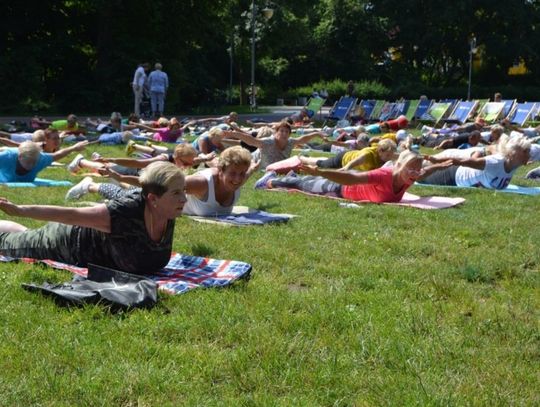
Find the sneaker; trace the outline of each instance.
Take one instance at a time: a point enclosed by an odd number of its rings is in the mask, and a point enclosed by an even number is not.
[[[267,189],[268,187],[268,181],[269,181],[278,177],[275,171],[269,171],[271,172],[266,172],[260,179],[256,181],[254,188],[257,189]]]
[[[93,152],[91,156],[91,159],[94,160],[94,161],[102,158],[102,155],[101,154],[97,152]]]
[[[81,160],[85,158],[84,157],[82,154],[78,154],[68,165],[67,168],[71,173],[75,173],[79,170],[81,169],[80,164]]]
[[[430,133],[433,129],[430,127],[426,125],[423,125],[421,129],[421,133],[424,134],[422,135]]]
[[[126,147],[126,154],[128,155],[132,155],[134,153],[135,149],[135,142],[133,140],[129,140]]]
[[[530,179],[536,179],[540,178],[540,167],[539,167],[530,171],[526,174],[525,178]]]
[[[66,194],[65,199],[68,200],[77,200],[79,199],[89,191],[89,187],[93,180],[91,177],[86,177],[77,184],[70,189]]]
[[[298,176],[298,175],[294,170],[290,170],[286,175],[288,177],[292,177],[297,178]]]

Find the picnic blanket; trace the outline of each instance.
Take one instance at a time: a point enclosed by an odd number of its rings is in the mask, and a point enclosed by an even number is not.
[[[159,289],[170,294],[181,294],[196,288],[225,287],[240,279],[248,279],[252,268],[250,264],[242,262],[229,260],[222,260],[179,254],[173,254],[168,264],[161,270],[158,273],[146,276],[157,283]],[[24,258],[17,259],[0,255],[0,262],[22,261],[28,263],[43,263],[55,269],[66,270],[78,275],[86,277],[87,273],[87,269],[51,260],[40,260]]]
[[[540,195],[540,187],[528,187],[520,186],[512,184],[508,185],[505,189],[493,189],[474,187],[455,186],[441,185],[427,184],[419,183],[415,183],[415,185],[422,186],[432,187],[455,188],[460,188],[480,190],[505,193],[510,193],[526,195],[533,196]]]
[[[66,186],[70,186],[74,185],[69,181],[57,180],[44,179],[40,178],[36,178],[33,182],[16,182],[0,183],[0,185],[8,187],[49,187]]]
[[[403,206],[426,210],[439,209],[444,209],[456,206],[466,201],[464,198],[457,197],[455,198],[435,196],[428,196],[422,197],[406,192],[400,202],[382,202],[383,205]],[[326,195],[314,194],[295,189],[277,188],[273,188],[268,191],[285,192],[300,193],[311,196],[335,199],[341,201],[350,201],[343,198],[338,197],[334,195]],[[376,203],[377,202],[365,201],[354,201],[354,204]],[[359,207],[360,205],[353,206],[351,205],[345,205],[345,207]]]
[[[287,221],[296,215],[288,214],[275,214],[243,206],[234,206],[231,214],[225,215],[220,215],[208,217],[196,216],[187,216],[196,221],[206,223],[211,223],[231,226],[239,226],[260,225],[276,223],[282,223],[289,222]]]

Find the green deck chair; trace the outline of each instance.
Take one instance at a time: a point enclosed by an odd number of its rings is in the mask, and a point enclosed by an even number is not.
[[[505,106],[505,102],[489,102],[484,104],[477,117],[484,119],[488,123],[492,123],[498,120],[502,114]]]
[[[305,107],[307,109],[309,117],[314,117],[318,112],[320,117],[321,117],[321,110],[326,100],[326,99],[321,98],[319,97],[310,98],[310,99],[308,103]]]
[[[431,124],[436,127],[441,121],[448,113],[452,105],[452,102],[437,102],[432,105],[428,110],[426,114],[419,120],[420,124]]]
[[[411,100],[409,101],[409,105],[407,110],[404,114],[410,124],[414,119],[417,108],[421,100],[417,99],[415,100]]]
[[[381,114],[381,112],[384,106],[387,102],[383,100],[376,100],[376,103],[369,118],[369,121],[379,121],[379,118]]]

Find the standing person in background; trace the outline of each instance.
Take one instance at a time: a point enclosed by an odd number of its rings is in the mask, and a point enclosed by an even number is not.
[[[496,102],[500,103],[503,102],[502,95],[500,92],[496,92],[494,95],[493,101]]]
[[[355,95],[355,88],[354,83],[351,79],[347,84],[347,88],[346,93],[347,96],[352,97]]]
[[[148,72],[149,68],[149,63],[144,63],[139,65],[134,74],[134,77],[132,82],[132,86],[134,94],[134,110],[135,114],[140,115],[140,107],[143,95],[145,84],[147,77],[146,73]]]
[[[148,85],[150,92],[151,104],[152,112],[153,116],[157,118],[163,114],[164,110],[164,104],[166,95],[169,85],[168,75],[162,71],[162,65],[159,63],[155,63],[155,70],[151,72],[148,78]]]

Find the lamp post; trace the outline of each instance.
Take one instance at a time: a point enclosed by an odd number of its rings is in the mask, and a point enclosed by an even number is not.
[[[469,41],[469,70],[468,85],[467,100],[470,100],[471,96],[471,90],[472,70],[473,54],[477,52],[476,45],[476,36],[472,35]]]
[[[251,98],[250,102],[251,110],[253,111],[257,108],[256,97],[255,72],[255,54],[256,32],[256,18],[257,8],[255,4],[255,0],[252,0],[251,9],[251,32],[252,36],[251,41],[251,82],[250,86],[251,90]],[[267,7],[261,10],[265,19],[268,20],[273,17],[273,9]]]

